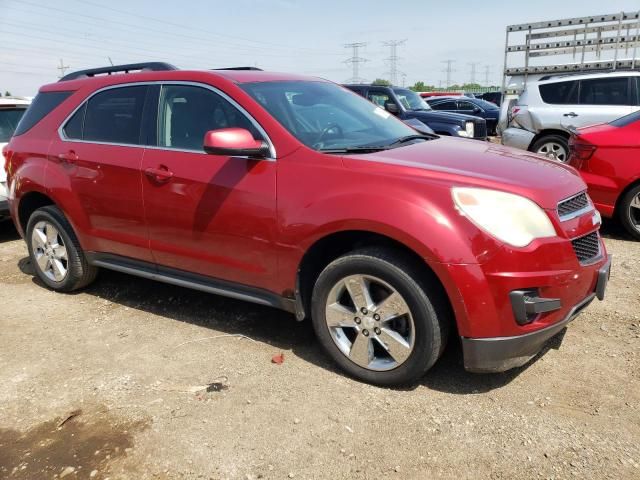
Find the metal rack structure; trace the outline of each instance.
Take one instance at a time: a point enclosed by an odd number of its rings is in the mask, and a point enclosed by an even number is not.
[[[521,85],[523,89],[530,76],[534,75],[538,78],[545,75],[580,73],[599,71],[640,70],[640,11],[546,21],[506,26],[506,35],[502,89],[503,94],[515,94],[520,89],[508,89],[507,78],[522,77]],[[558,57],[563,55],[568,61],[551,63],[537,60],[546,57]],[[509,66],[516,54],[524,61],[518,66]]]

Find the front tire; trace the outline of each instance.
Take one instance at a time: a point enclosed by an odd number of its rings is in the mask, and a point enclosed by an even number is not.
[[[369,383],[385,386],[404,384],[416,381],[436,362],[445,346],[448,330],[447,311],[441,303],[442,293],[411,260],[392,250],[377,248],[368,248],[349,253],[331,262],[319,275],[312,295],[312,320],[315,332],[322,346],[337,364],[351,376]]]
[[[620,202],[618,214],[622,224],[635,240],[640,240],[640,184],[627,192]]]
[[[567,163],[569,155],[569,148],[567,139],[559,135],[545,135],[539,139],[532,145],[531,150],[532,151],[562,163]]]
[[[33,212],[28,221],[26,232],[26,238],[30,258],[39,279],[54,291],[69,292],[87,286],[96,278],[97,268],[88,264],[83,252],[70,224],[62,212],[56,206],[45,206]]]

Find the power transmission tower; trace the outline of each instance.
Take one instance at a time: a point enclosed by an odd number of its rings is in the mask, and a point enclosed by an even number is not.
[[[352,56],[348,59],[343,62],[352,65],[352,77],[346,81],[349,83],[365,83],[365,80],[359,76],[359,68],[360,64],[368,61],[368,59],[359,56],[359,49],[367,45],[365,42],[355,43],[345,44],[344,47],[352,49]]]
[[[487,65],[484,68],[485,86],[490,86],[490,82],[489,80],[491,72],[491,66]]]
[[[397,47],[403,44],[408,40],[405,39],[403,40],[392,40],[383,42],[383,45],[390,47],[390,56],[386,60],[389,65],[389,71],[387,72],[389,76],[389,80],[392,85],[397,85],[398,75],[399,72],[397,67],[399,58],[397,55]]]
[[[450,87],[452,84],[452,79],[451,74],[456,71],[456,70],[452,68],[452,67],[455,62],[455,60],[449,59],[441,62],[442,63],[446,63],[447,66],[442,72],[446,73],[446,88]]]
[[[479,63],[481,62],[471,62],[467,64],[470,66],[470,83],[472,84],[476,83],[476,73],[477,65],[481,64]]]
[[[65,74],[66,70],[67,70],[71,67],[64,65],[63,59],[60,59],[60,65],[57,67],[56,67],[59,71],[60,69],[60,74],[59,78],[62,78]]]

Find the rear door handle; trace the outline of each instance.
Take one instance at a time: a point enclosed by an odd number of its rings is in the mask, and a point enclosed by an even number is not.
[[[71,150],[66,153],[62,153],[58,155],[58,158],[61,163],[73,164],[76,163],[79,158],[75,151]]]
[[[166,166],[161,166],[157,168],[147,168],[144,172],[146,176],[159,183],[164,183],[170,180],[174,176],[173,172],[169,171]]]
[[[567,117],[576,117],[579,115],[573,112],[568,112],[570,113],[566,113],[562,116]]]

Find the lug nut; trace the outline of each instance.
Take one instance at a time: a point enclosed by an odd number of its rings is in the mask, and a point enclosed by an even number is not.
[[[375,321],[379,321],[380,320],[380,316],[378,314],[374,314],[373,318],[374,318]]]
[[[364,336],[369,336],[369,334],[368,330],[364,329],[366,330],[362,330],[364,331],[362,332]]]
[[[360,324],[361,323],[361,319],[359,317],[355,317],[354,321],[355,321],[356,324]]]
[[[368,313],[368,310],[364,307],[361,308],[361,312],[364,316],[365,315]]]
[[[374,327],[374,333],[375,331],[376,335],[380,335],[381,331],[377,326],[375,329]]]

